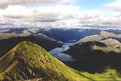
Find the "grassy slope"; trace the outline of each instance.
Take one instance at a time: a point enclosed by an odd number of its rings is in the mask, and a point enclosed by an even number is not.
[[[95,81],[100,81],[98,80],[103,81],[121,81],[121,74],[114,69],[106,69],[104,72],[100,73],[91,74],[87,72],[83,72],[83,74],[81,71],[82,74],[94,80]]]
[[[39,78],[43,78],[48,80],[46,81],[90,81],[87,78],[82,75],[79,74],[74,70],[68,67],[61,62],[56,59],[56,58],[52,56],[45,50],[41,47],[35,44],[33,44],[30,42],[23,42],[19,44],[8,53],[1,58],[0,59],[0,80],[7,80],[11,81],[19,79],[20,80],[24,79]]]

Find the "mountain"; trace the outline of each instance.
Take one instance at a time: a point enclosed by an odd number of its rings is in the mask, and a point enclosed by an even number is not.
[[[89,78],[94,80],[95,81],[121,81],[121,73],[115,69],[110,69],[110,67],[106,68],[103,72],[99,73],[95,73],[93,74],[86,72],[81,72],[82,74],[89,77]]]
[[[101,72],[106,69],[104,68],[111,66],[109,67],[117,69],[120,73],[121,69],[121,64],[120,66],[121,58],[121,43],[117,40],[112,38],[108,38],[106,39],[102,39],[101,41],[101,39],[97,41],[98,40],[94,41],[91,41],[91,40],[84,42],[82,42],[82,40],[75,44],[69,47],[71,48],[69,49],[64,53],[71,55],[75,60],[76,61],[70,62],[64,62],[68,65],[80,71],[81,70],[86,71],[90,73],[96,73]]]
[[[105,44],[106,47],[104,47],[96,46],[96,45],[92,47],[94,50],[101,50],[105,52],[112,52],[110,51],[117,53],[121,53],[121,43],[117,40],[110,38],[109,39],[101,40],[100,42]]]
[[[27,28],[3,28],[5,29],[0,29],[0,40],[7,39],[14,37],[18,37],[18,36],[22,37],[25,36],[29,36],[33,34],[34,33],[34,29],[33,32],[28,30]],[[32,30],[32,29],[33,28],[29,29]]]
[[[101,30],[95,29],[85,29],[75,28],[71,29],[67,28],[69,29],[65,28],[43,28],[32,27],[28,28],[3,28],[5,29],[0,28],[0,33],[4,33],[6,34],[5,38],[10,37],[8,38],[18,36],[23,36],[34,35],[43,34],[49,37],[59,41],[66,42],[74,42],[79,40],[79,39],[84,37],[88,35],[98,34]],[[2,38],[0,38],[1,39],[3,39],[4,38],[2,34]],[[72,34],[74,35],[71,35]]]
[[[14,33],[0,33],[0,40],[12,38],[10,37],[16,37],[18,36]]]
[[[0,58],[2,56],[10,50],[20,42],[25,41],[30,41],[39,45],[46,49],[48,51],[57,47],[61,47],[63,44],[63,43],[50,38],[44,35],[40,34],[36,36],[29,36],[19,37],[21,36],[17,37],[13,37],[8,39],[0,40]]]
[[[71,68],[68,67],[64,64],[51,55],[44,49],[36,44],[32,44],[34,43],[24,41],[20,43],[11,50],[6,54],[2,57],[0,59],[0,80],[3,81],[11,81],[24,80],[33,79],[37,79],[37,78],[43,81],[91,81],[88,78],[82,75]]]
[[[63,62],[66,64],[75,69],[82,72],[80,73],[91,79],[95,81],[100,81],[98,80],[107,81],[121,81],[121,64],[120,66],[121,62],[121,44],[118,40],[110,38],[106,38],[108,39],[105,39],[98,41],[79,42],[69,47],[71,48],[69,49],[64,53],[66,53],[72,56],[75,60],[70,62]]]
[[[108,35],[112,36],[111,35],[113,36],[116,32],[116,34],[120,34],[121,30],[115,30],[107,29],[109,30],[94,29],[90,29],[82,28],[84,29],[80,28],[70,28],[72,29],[68,28],[55,28],[57,27],[53,28],[54,27],[50,28],[43,28],[39,27],[41,28],[34,27],[30,27],[30,28],[25,27],[23,28],[2,28],[4,29],[0,28],[0,39],[6,39],[12,37],[20,36],[24,36],[37,35],[42,34],[46,35],[46,36],[54,39],[59,41],[66,42],[74,42],[72,43],[76,42],[81,39],[87,36],[93,35],[97,35],[101,34],[100,35],[102,34],[102,36]],[[101,36],[97,37],[99,36],[96,37],[98,38]],[[6,35],[3,35],[4,34]]]
[[[68,29],[64,28],[66,29],[62,28],[55,28],[53,29],[48,29],[50,30],[45,29],[41,29],[36,33],[41,33],[48,36],[49,37],[50,37],[63,42],[75,42],[84,37],[90,35],[98,34],[101,30],[95,29],[82,29],[78,28]]]
[[[113,38],[118,40],[121,41],[121,34],[114,33],[112,32],[102,31],[98,34],[97,34],[86,36],[79,41],[77,42],[83,42],[94,41],[98,41],[109,38]]]

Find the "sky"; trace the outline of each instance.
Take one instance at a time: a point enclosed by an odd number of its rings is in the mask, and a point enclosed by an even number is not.
[[[120,24],[121,18],[121,0],[0,0],[0,27],[64,27],[68,28],[77,27],[98,27],[107,28],[105,27],[121,28],[121,22]]]
[[[112,2],[116,0],[78,0],[77,3],[77,5],[84,9],[98,9],[104,6],[104,5]]]

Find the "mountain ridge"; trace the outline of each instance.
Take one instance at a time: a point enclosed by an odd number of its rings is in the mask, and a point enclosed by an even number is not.
[[[121,40],[121,34],[118,34],[111,32],[106,31],[102,31],[98,34],[90,35],[83,38],[78,41],[77,44],[78,42],[82,42],[95,41],[100,41],[104,39],[112,38]]]
[[[0,55],[1,53],[0,57],[9,51],[15,46],[19,43],[23,41],[30,41],[37,44],[41,46],[48,51],[53,49],[57,47],[60,47],[64,44],[61,42],[59,42],[55,40],[42,35],[38,35],[40,36],[32,36],[18,37],[13,37],[9,39],[0,40]]]
[[[64,53],[68,54],[74,58],[76,60],[72,62],[64,62],[71,67],[73,67],[75,69],[80,71],[81,70],[86,71],[90,73],[102,72],[106,67],[110,66],[110,67],[115,69],[119,71],[121,71],[120,66],[121,68],[120,64],[121,52],[121,44],[119,40],[112,38],[108,38],[99,40],[98,41],[93,39],[95,41],[90,40],[84,41],[85,42],[80,41],[69,47],[71,48],[64,52]]]
[[[23,41],[25,42],[20,43],[10,51],[2,57],[0,59],[0,79],[3,81],[9,81],[24,80],[37,78],[41,78],[45,80],[43,81],[81,81],[85,80],[86,81],[91,81],[87,79],[87,77],[82,76],[84,75],[79,74],[74,70],[68,67],[64,64],[51,55],[44,49],[36,44],[32,44],[34,43]]]

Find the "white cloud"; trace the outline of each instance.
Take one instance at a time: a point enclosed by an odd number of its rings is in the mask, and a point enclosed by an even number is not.
[[[12,6],[8,6],[7,8],[3,9],[0,10],[1,13],[0,14],[2,20],[10,22],[12,21],[15,22],[13,23],[18,22],[18,24],[23,23],[27,23],[25,24],[29,23],[27,24],[38,22],[54,22],[62,20],[71,19],[75,19],[75,18],[78,14],[80,10],[80,8],[79,7],[70,5],[66,6],[62,5],[48,6],[41,6],[34,8],[36,7],[32,8],[28,8],[24,6],[16,5]]]
[[[7,7],[3,9],[0,9],[0,23],[7,24],[7,26],[11,24],[11,25],[18,26],[46,26],[53,26],[58,27],[56,26],[67,27],[73,27],[80,26],[78,27],[86,26],[90,26],[94,27],[98,26],[107,27],[120,27],[121,25],[120,20],[121,22],[121,16],[119,11],[108,12],[104,10],[81,10],[79,6],[71,5],[70,4],[66,5],[59,4],[59,5],[40,5],[32,7],[28,7],[24,5],[10,5]],[[63,3],[71,1],[69,0],[45,0],[47,2],[51,1],[51,3],[55,3],[59,2]],[[24,1],[22,2],[21,3],[25,3],[27,1],[27,4],[29,1],[29,3],[33,1],[41,1],[41,4],[44,0],[25,0],[25,2]],[[8,0],[4,0],[5,2],[0,1],[0,5],[2,3],[4,3]],[[109,8],[109,3],[108,6]],[[19,2],[19,0],[17,1]],[[9,1],[8,2],[9,4]],[[110,5],[111,7],[111,4]]]
[[[32,10],[27,8],[23,6],[17,5],[13,6],[12,5],[8,6],[6,9],[0,10],[4,12],[0,14],[4,15],[2,16],[13,17],[26,17],[31,15],[32,14]]]
[[[90,11],[85,11],[81,13],[80,20],[81,25],[84,26],[93,26],[91,27],[95,26],[110,27],[120,27],[121,26],[120,22],[121,18],[120,20],[121,17],[119,12],[116,12],[104,13],[104,11],[92,11],[88,10]]]
[[[121,11],[121,0],[115,0],[114,2],[106,4],[107,7],[113,9],[114,10]]]
[[[73,2],[73,0],[0,0],[0,7],[4,7],[3,8],[8,6],[11,5],[24,4],[29,3],[33,3],[31,4],[36,3],[44,3],[48,4],[46,3],[51,4],[68,4]]]

